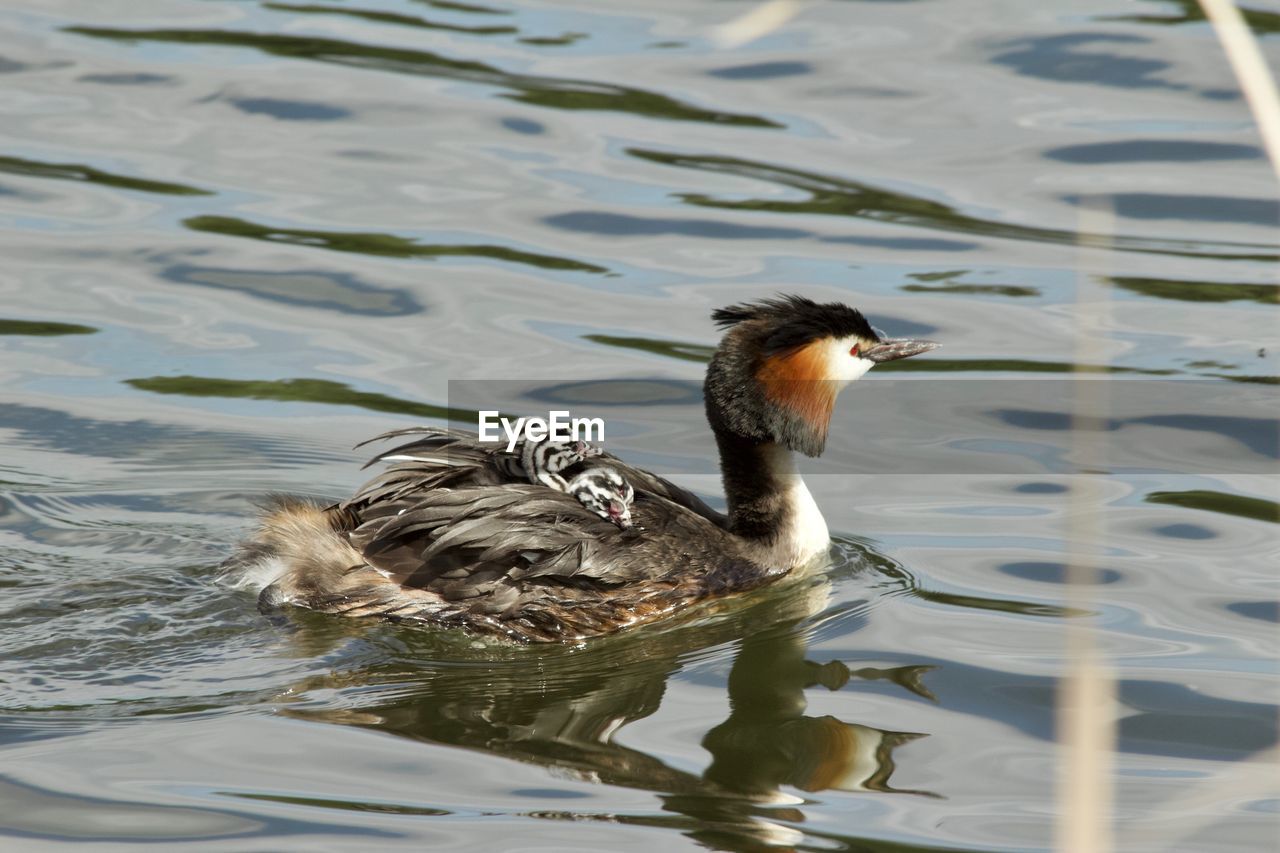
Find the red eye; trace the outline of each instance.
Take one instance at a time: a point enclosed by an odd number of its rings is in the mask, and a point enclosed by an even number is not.
[[[850,349],[849,353],[851,356],[856,357],[860,354],[860,349],[859,345],[855,345]]]

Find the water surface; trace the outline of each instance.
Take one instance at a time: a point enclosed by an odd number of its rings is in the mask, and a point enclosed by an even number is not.
[[[1053,846],[1059,764],[1055,701],[1068,665],[1067,627],[1090,624],[1115,680],[1114,810],[1118,850],[1261,850],[1276,838],[1277,641],[1277,190],[1232,75],[1194,2],[826,2],[746,46],[718,48],[713,32],[753,3],[260,2],[12,0],[0,17],[0,377],[0,628],[0,848],[29,851],[62,845],[217,850],[557,849],[1037,850]],[[385,429],[468,416],[448,384],[460,380],[697,380],[714,343],[711,308],[781,290],[855,303],[887,332],[934,337],[945,350],[882,370],[842,398],[830,456],[808,478],[836,536],[829,562],[757,596],[583,648],[518,649],[397,626],[258,614],[251,596],[216,583],[217,566],[251,524],[253,501],[272,491],[338,498],[362,481],[355,443]],[[1079,373],[1125,391],[1194,379],[1193,388],[1090,423],[1114,457],[1079,448],[1070,381],[1030,403],[1015,391]],[[715,500],[719,486],[698,437],[674,433],[668,450],[641,457]],[[1258,4],[1246,16],[1273,60],[1280,16]],[[1069,563],[1083,548],[1096,582],[1068,596]]]

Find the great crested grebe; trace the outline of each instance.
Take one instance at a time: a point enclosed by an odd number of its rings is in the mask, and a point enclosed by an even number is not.
[[[925,352],[938,345],[925,341],[883,339],[856,309],[837,303],[820,304],[800,296],[783,296],[719,309],[711,317],[725,333],[707,369],[704,388],[707,417],[718,446],[729,514],[717,513],[690,492],[607,454],[598,454],[634,490],[633,527],[620,529],[566,493],[510,474],[503,448],[462,432],[430,428],[400,430],[380,437],[417,436],[378,458],[392,464],[349,499],[328,507],[293,498],[276,498],[257,531],[227,564],[243,586],[259,585],[264,609],[286,604],[350,616],[376,616],[448,626],[525,641],[576,641],[656,619],[694,602],[759,587],[827,551],[828,527],[795,467],[793,451],[814,457],[822,453],[837,392],[876,364]]]

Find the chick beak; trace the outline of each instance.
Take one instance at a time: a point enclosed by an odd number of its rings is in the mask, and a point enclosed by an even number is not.
[[[617,501],[611,501],[607,509],[609,520],[624,530],[630,528],[632,523],[625,505]]]
[[[864,351],[862,356],[876,363],[881,363],[917,355],[937,348],[941,345],[933,341],[902,339],[886,339]]]

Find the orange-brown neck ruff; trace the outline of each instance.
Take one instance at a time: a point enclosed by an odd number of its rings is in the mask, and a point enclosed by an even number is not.
[[[797,761],[789,781],[801,790],[810,791],[822,791],[837,787],[848,778],[856,763],[857,738],[852,728],[832,717],[828,716],[813,720],[814,725],[799,730],[806,736],[805,746],[814,748],[798,750],[801,761]]]
[[[784,352],[764,358],[756,373],[756,379],[761,385],[768,400],[800,418],[824,442],[838,391],[837,383],[831,380],[828,362],[829,339],[814,340]]]

